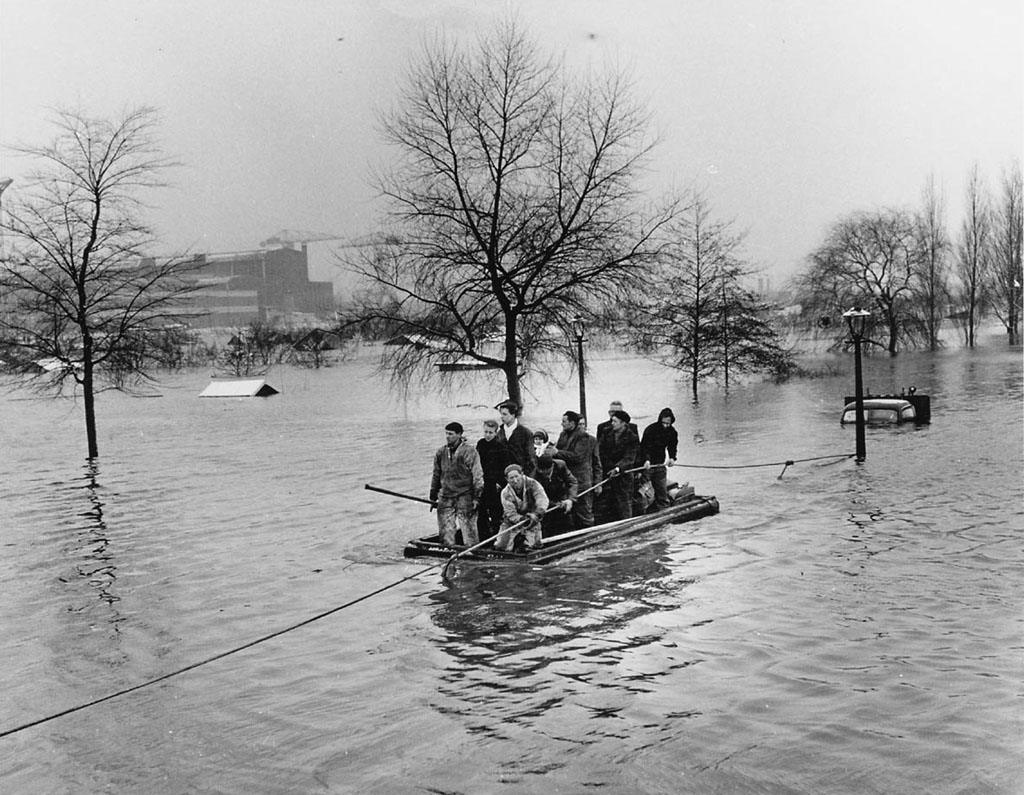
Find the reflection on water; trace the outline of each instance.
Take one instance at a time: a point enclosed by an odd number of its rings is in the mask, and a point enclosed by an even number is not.
[[[76,565],[77,572],[96,592],[100,600],[110,605],[121,600],[114,592],[116,581],[116,567],[103,513],[104,505],[100,495],[101,487],[98,482],[99,466],[98,462],[87,462],[79,482],[72,485],[70,490],[84,492],[88,502],[87,509],[76,514],[82,521],[76,529],[78,549],[70,548],[67,552],[80,554],[83,558]],[[115,617],[112,621],[115,631],[121,617]]]
[[[447,633],[446,651],[458,658],[468,647],[474,656],[487,649],[496,657],[559,643],[563,638],[590,631],[609,631],[645,613],[664,607],[661,600],[682,597],[676,588],[679,584],[664,581],[671,573],[661,560],[667,546],[662,540],[640,548],[628,547],[619,555],[589,555],[583,560],[568,560],[544,566],[463,564],[455,585],[430,596],[439,606],[431,612],[432,621]]]

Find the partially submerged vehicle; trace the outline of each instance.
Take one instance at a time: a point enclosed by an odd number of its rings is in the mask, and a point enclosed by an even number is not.
[[[900,398],[887,397],[883,398],[863,398],[864,423],[874,425],[882,425],[912,423],[917,422],[917,413],[915,407],[910,401]],[[856,420],[856,401],[845,404],[841,419],[841,424],[854,424]]]
[[[863,397],[866,423],[878,425],[899,424],[912,422],[918,425],[930,424],[930,396],[918,393],[915,386],[906,387],[899,395],[894,394],[872,395],[869,390]],[[855,397],[847,395],[843,399],[844,408],[841,419],[841,424],[852,424],[856,423],[855,412]],[[911,410],[906,409],[909,403]]]
[[[545,564],[574,553],[615,540],[631,536],[668,525],[687,522],[719,513],[719,503],[715,497],[695,495],[692,487],[685,484],[670,491],[673,500],[670,506],[659,511],[545,537],[540,548],[523,551],[498,551],[489,544],[461,555],[458,560],[505,564],[510,563]],[[437,533],[409,541],[404,549],[405,558],[423,557],[448,558],[467,549],[466,546],[445,546]]]

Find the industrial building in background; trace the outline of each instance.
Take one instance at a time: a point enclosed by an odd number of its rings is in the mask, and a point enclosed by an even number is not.
[[[334,316],[334,288],[331,281],[310,281],[307,248],[304,244],[298,249],[287,247],[228,253],[196,254],[194,275],[202,289],[195,294],[190,310],[198,315],[190,319],[190,325],[197,328],[240,327],[255,321],[273,321],[298,325],[313,325],[319,320]]]

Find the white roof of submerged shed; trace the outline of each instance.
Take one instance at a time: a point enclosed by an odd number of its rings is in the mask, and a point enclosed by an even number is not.
[[[278,393],[280,391],[271,386],[263,379],[215,379],[200,393],[199,397],[267,397]]]

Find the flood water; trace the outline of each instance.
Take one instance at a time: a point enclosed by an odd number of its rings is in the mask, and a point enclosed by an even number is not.
[[[639,360],[608,357],[595,362],[587,384],[592,415],[619,397],[643,428],[664,405],[676,410],[683,465],[671,474],[721,501],[720,515],[663,529],[542,568],[461,568],[457,582],[444,584],[437,568],[299,628],[164,681],[0,738],[0,791],[7,793],[659,793],[1024,793],[1024,513],[1021,349],[984,348],[873,358],[865,363],[867,386],[877,392],[912,385],[933,398],[930,426],[868,430],[866,463],[840,458],[854,450],[854,431],[838,425],[842,396],[852,390],[849,358],[834,360],[839,376],[706,391],[697,407],[669,372]],[[502,391],[485,383],[401,403],[372,374],[372,351],[320,372],[279,367],[268,378],[282,393],[267,400],[199,399],[207,372],[168,376],[155,399],[103,395],[99,406],[100,462],[86,469],[80,406],[0,394],[0,540],[2,544],[0,732],[67,710],[213,657],[394,584],[430,564],[403,559],[402,544],[434,527],[425,505],[366,491],[366,482],[424,498],[445,422],[460,419],[472,441]],[[574,380],[561,385],[532,383],[524,422],[551,430],[577,399]]]

